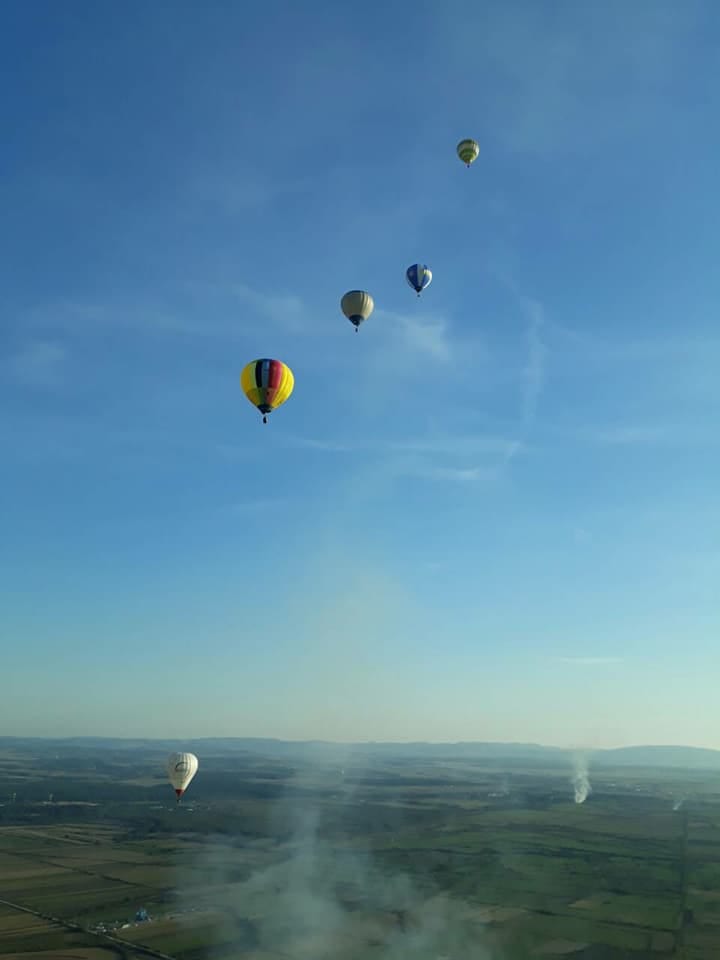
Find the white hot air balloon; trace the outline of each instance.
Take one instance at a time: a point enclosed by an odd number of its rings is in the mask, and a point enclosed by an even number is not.
[[[353,290],[348,292],[341,298],[341,309],[344,314],[355,327],[356,332],[361,324],[370,316],[374,308],[374,302],[372,296],[365,291],[357,290]]]
[[[167,770],[168,778],[175,791],[178,803],[190,783],[198,770],[198,759],[194,754],[186,752],[177,752],[170,755],[167,762]]]

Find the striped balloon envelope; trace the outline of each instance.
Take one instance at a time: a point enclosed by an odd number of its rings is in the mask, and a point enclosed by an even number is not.
[[[475,140],[468,138],[459,142],[456,149],[459,157],[468,167],[475,161],[479,154],[479,145]]]
[[[280,360],[264,358],[252,361],[243,369],[240,378],[241,386],[247,398],[263,415],[263,423],[267,423],[267,415],[280,406],[289,398],[293,391],[294,385],[294,375],[288,366]]]
[[[432,281],[432,272],[426,265],[420,264],[414,264],[406,270],[406,278],[408,283],[416,292],[418,296]]]

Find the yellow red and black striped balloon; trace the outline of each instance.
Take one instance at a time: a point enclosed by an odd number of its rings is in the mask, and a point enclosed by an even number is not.
[[[294,385],[294,376],[290,368],[283,362],[276,359],[265,358],[255,360],[247,364],[242,371],[240,379],[241,386],[247,398],[263,415],[263,422],[267,423],[267,415],[280,406],[289,398],[293,391]]]

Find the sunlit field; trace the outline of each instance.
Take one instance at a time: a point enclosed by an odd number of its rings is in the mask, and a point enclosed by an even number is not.
[[[668,957],[704,960],[720,954],[720,779],[712,772],[626,767],[589,769],[589,796],[576,804],[571,758],[532,759],[451,757],[410,757],[353,752],[311,757],[300,749],[281,758],[241,749],[197,745],[202,768],[179,807],[163,774],[164,745],[57,746],[47,742],[4,749],[0,770],[0,953],[25,959],[171,956],[188,960],[209,957],[287,958],[474,957],[508,960],[537,956],[641,960]]]

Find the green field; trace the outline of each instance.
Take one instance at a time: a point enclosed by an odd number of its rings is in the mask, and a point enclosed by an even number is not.
[[[720,784],[716,774],[631,769],[591,773],[593,793],[583,805],[573,803],[568,769],[428,760],[372,758],[344,766],[300,758],[292,763],[250,752],[206,755],[185,803],[177,809],[162,776],[162,752],[155,748],[110,751],[88,747],[52,754],[36,746],[4,750],[0,762],[0,955],[28,960],[126,958],[166,955],[184,960],[235,958],[298,960],[393,958],[516,960],[535,957],[571,957],[580,960],[710,960],[720,956]],[[147,923],[133,920],[140,906],[151,914]],[[672,809],[680,787],[686,796],[680,809]]]

